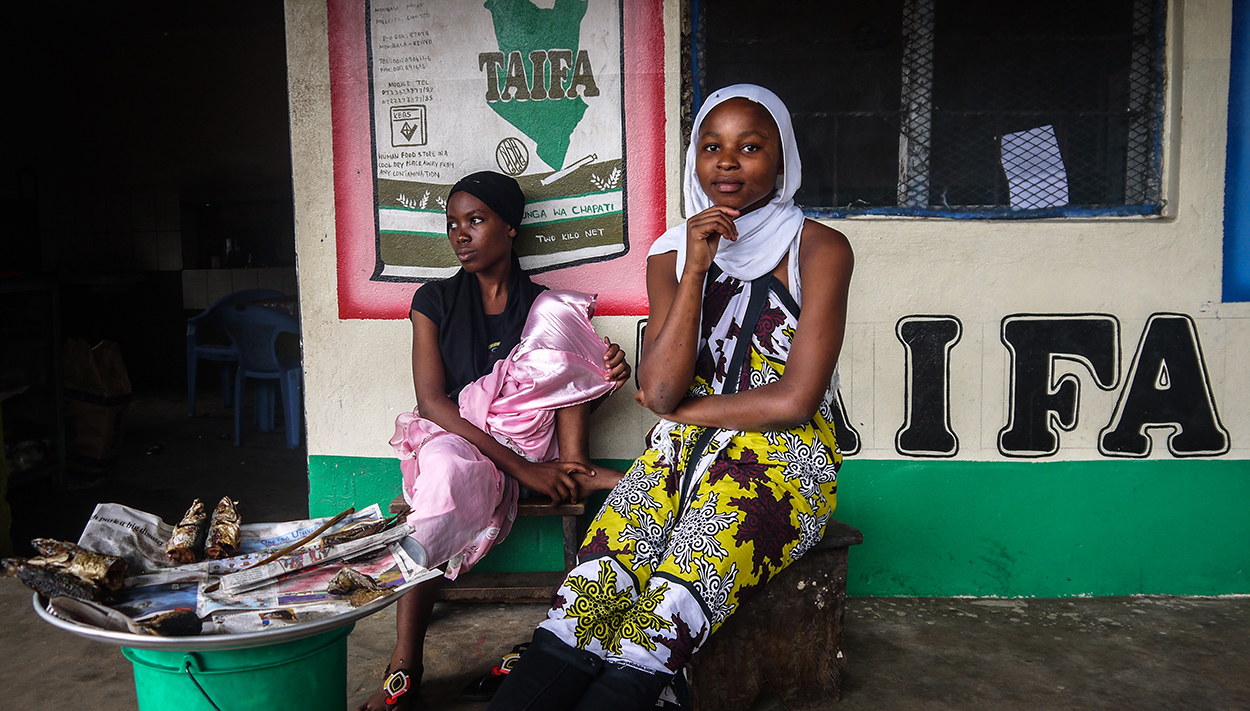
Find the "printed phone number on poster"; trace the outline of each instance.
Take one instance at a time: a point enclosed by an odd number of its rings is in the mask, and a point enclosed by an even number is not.
[[[379,74],[389,74],[399,72],[424,70],[427,65],[423,63],[421,64],[413,64],[399,65],[384,67],[378,67],[377,70]]]
[[[416,55],[405,57],[396,57],[390,58],[384,57],[376,59],[376,63],[380,65],[388,65],[412,63],[425,63],[431,61],[432,57],[426,54],[421,55]]]
[[[379,94],[384,97],[397,97],[402,98],[417,94],[432,96],[434,92],[433,87],[404,87],[406,88],[384,89]]]

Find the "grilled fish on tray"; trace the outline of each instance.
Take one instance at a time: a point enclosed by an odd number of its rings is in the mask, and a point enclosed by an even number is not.
[[[231,557],[237,552],[240,544],[240,518],[236,508],[236,504],[229,496],[225,496],[219,502],[212,515],[208,530],[205,552],[206,557],[213,559],[219,559]]]
[[[376,520],[363,521],[352,524],[332,533],[324,535],[321,540],[324,546],[333,546],[379,533],[388,527],[388,522],[385,518]]]
[[[28,559],[14,558],[0,560],[0,570],[4,575],[16,577],[29,587],[47,597],[65,596],[92,601],[112,600],[122,588],[128,569],[126,561],[120,557],[100,554],[81,548],[76,544],[38,537],[30,542],[40,555]]]
[[[371,577],[356,570],[348,567],[343,567],[327,585],[327,593],[337,597],[347,597],[353,607],[359,607],[375,599],[389,594],[394,591],[381,585]]]
[[[136,623],[148,631],[159,636],[192,636],[201,634],[202,622],[193,610],[176,610],[170,612],[160,613]]]
[[[196,563],[201,557],[208,526],[208,518],[204,505],[197,497],[182,519],[175,528],[166,546],[166,552],[170,559],[179,564]]]

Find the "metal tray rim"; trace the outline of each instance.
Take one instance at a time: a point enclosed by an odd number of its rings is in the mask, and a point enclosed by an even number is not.
[[[286,626],[277,629],[239,634],[215,634],[187,637],[166,637],[138,635],[127,632],[107,630],[57,617],[47,610],[48,599],[39,593],[33,593],[32,604],[37,614],[55,627],[94,641],[129,648],[159,651],[222,651],[260,647],[302,639],[349,625],[384,608],[394,602],[416,583],[409,583],[392,594],[377,599],[343,614],[311,622]]]

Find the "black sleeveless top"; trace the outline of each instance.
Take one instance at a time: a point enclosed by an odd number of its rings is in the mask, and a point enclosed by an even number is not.
[[[415,291],[411,306],[412,310],[427,316],[437,327],[439,335],[438,343],[444,368],[445,388],[449,397],[455,401],[463,387],[489,372],[497,361],[507,356],[517,344],[534,299],[547,288],[531,281],[528,274],[520,268],[518,258],[514,250],[508,288],[508,301],[502,314],[487,316],[484,312],[478,278],[462,269],[448,279],[426,284]]]

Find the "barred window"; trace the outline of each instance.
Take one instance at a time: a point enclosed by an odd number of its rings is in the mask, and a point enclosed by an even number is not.
[[[795,200],[812,216],[883,214],[982,218],[1157,214],[1162,206],[1160,190],[1165,0],[1052,0],[1046,3],[987,3],[971,0],[784,0],[690,0],[686,111],[693,111],[710,91],[737,82],[757,83],[775,90],[790,107],[803,161],[803,185]]]

